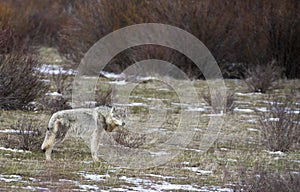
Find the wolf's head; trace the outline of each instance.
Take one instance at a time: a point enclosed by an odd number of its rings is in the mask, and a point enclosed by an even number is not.
[[[107,131],[110,132],[112,131],[119,126],[124,126],[125,124],[125,119],[127,115],[125,109],[121,108],[112,107],[107,117],[106,118],[107,127]]]
[[[51,119],[49,123],[44,141],[41,147],[41,149],[45,152],[46,156],[46,160],[51,160],[51,153],[54,146],[59,143],[63,141],[69,128],[69,122],[67,119],[63,118],[53,118],[55,119]]]

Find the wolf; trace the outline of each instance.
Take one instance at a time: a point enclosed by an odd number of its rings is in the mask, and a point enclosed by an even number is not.
[[[54,113],[51,117],[49,121],[46,133],[43,143],[41,147],[42,151],[45,152],[46,160],[50,161],[53,148],[64,141],[66,137],[79,137],[84,140],[91,150],[92,157],[94,161],[98,161],[98,155],[97,153],[99,145],[103,142],[110,142],[110,144],[116,144],[113,139],[109,139],[107,132],[111,132],[116,131],[121,127],[125,126],[126,110],[122,108],[101,106],[94,108],[80,108],[76,109],[64,110]]]

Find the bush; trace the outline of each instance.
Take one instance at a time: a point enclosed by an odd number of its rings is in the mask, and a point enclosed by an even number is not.
[[[28,44],[33,45],[42,45],[53,46],[57,43],[59,34],[61,30],[63,25],[68,25],[68,20],[65,16],[65,13],[69,7],[72,3],[71,1],[59,0],[55,1],[47,0],[29,0],[25,1],[19,0],[6,0],[4,1],[0,1],[0,22],[10,26],[10,27],[14,28],[21,38],[26,39]]]
[[[22,118],[18,120],[13,124],[12,123],[11,128],[16,133],[6,135],[3,140],[5,147],[14,148],[25,150],[40,150],[40,147],[43,141],[43,125],[39,122],[37,122],[24,116]]]
[[[48,94],[48,95],[46,94],[45,96],[38,100],[38,103],[36,107],[35,105],[35,110],[43,110],[50,111],[51,115],[52,114],[56,112],[62,110],[70,109],[73,108],[69,105],[68,100],[69,99],[62,95],[53,95],[55,96]]]
[[[218,108],[219,107],[220,107],[222,103],[226,102],[226,111],[232,111],[234,107],[233,105],[234,103],[234,94],[232,93],[228,93],[226,97],[227,98],[222,97],[220,92],[217,91],[217,92],[214,98],[215,99],[214,104],[213,106],[211,98],[212,99],[211,95],[207,94],[203,94],[203,98],[207,103],[208,104],[212,107],[213,111],[217,113],[220,113],[222,109]],[[226,100],[226,101],[224,100],[225,98]]]
[[[256,167],[250,174],[249,177],[245,176],[240,180],[244,181],[238,185],[235,189],[234,191],[253,192],[276,192],[281,191],[298,192],[300,189],[300,174],[292,173],[280,173],[268,170],[265,169],[260,167]]]
[[[246,70],[246,77],[245,82],[251,91],[264,93],[275,86],[277,81],[281,76],[282,71],[280,67],[276,66],[274,62],[272,62],[265,66],[266,65],[257,65],[254,67],[250,68]]]
[[[218,51],[224,49],[227,39],[227,35],[233,26],[231,21],[232,15],[230,10],[227,4],[217,4],[208,0],[202,2],[186,1],[176,0],[178,1],[170,1],[160,0],[155,2],[143,0],[133,0],[124,2],[123,0],[113,1],[102,0],[104,1],[77,1],[74,6],[74,11],[70,13],[70,18],[72,18],[71,25],[66,26],[63,31],[58,48],[61,54],[78,64],[80,60],[92,45],[105,35],[115,30],[129,25],[141,23],[163,23],[179,27],[190,32],[200,39],[210,49],[215,53],[220,61],[224,55],[225,51]],[[203,76],[198,68],[188,59],[183,55],[175,51],[161,46],[146,45],[126,50],[117,56],[107,65],[107,70],[115,72],[120,72],[132,63],[145,59],[153,58],[166,60],[175,64],[193,78],[199,78]],[[219,25],[220,21],[223,25]]]
[[[40,96],[47,91],[47,86],[40,80],[41,74],[35,69],[40,66],[40,63],[37,56],[32,53],[33,49],[29,49],[29,45],[27,41],[23,38],[12,28],[8,25],[0,22],[0,109],[23,109],[27,104]]]
[[[23,109],[30,102],[44,94],[47,90],[47,86],[40,80],[40,76],[39,71],[35,70],[40,64],[37,58],[33,55],[26,55],[22,53],[10,53],[12,54],[0,55],[0,109]]]
[[[300,142],[300,113],[297,112],[294,100],[289,94],[286,98],[275,98],[269,102],[267,108],[268,112],[259,112],[259,124],[261,132],[261,138],[262,142],[269,150],[276,151],[286,151],[290,150],[293,145]]]

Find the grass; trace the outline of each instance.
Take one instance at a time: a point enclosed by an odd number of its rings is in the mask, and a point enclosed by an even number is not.
[[[253,112],[232,111],[224,117],[225,123],[219,133],[218,139],[210,149],[204,153],[197,151],[205,127],[211,118],[207,116],[201,116],[199,124],[194,126],[198,129],[192,141],[181,154],[165,164],[156,167],[139,170],[121,168],[117,165],[112,165],[104,161],[93,163],[89,150],[80,140],[72,138],[68,139],[53,152],[53,162],[46,162],[44,154],[40,152],[22,153],[0,150],[0,189],[9,189],[24,190],[27,186],[66,190],[77,189],[85,190],[83,185],[100,189],[110,190],[120,188],[131,190],[135,187],[139,188],[158,190],[160,185],[180,186],[189,185],[199,189],[205,187],[211,190],[217,186],[221,188],[230,188],[234,185],[240,183],[242,172],[249,174],[257,164],[278,173],[296,172],[300,171],[300,161],[299,144],[295,144],[294,149],[281,155],[269,153],[261,143],[257,125],[258,116]],[[261,94],[248,94],[243,81],[233,80],[226,80],[227,87],[235,94],[235,107],[254,110],[266,106],[267,95]],[[159,86],[154,81],[152,85],[142,84],[134,89],[131,102],[146,102],[150,105],[152,101],[141,99],[142,98],[161,98],[168,99],[162,105],[172,108],[172,102],[180,102],[174,93],[168,94],[151,89],[143,92],[144,87]],[[25,115],[30,118],[39,119],[46,125],[49,114],[41,112],[36,113],[20,111],[0,111],[0,130],[8,129],[11,124],[20,116]],[[169,111],[165,125],[172,132],[173,123],[178,124],[181,107],[174,106],[175,112]],[[195,81],[194,85],[197,90],[200,106],[209,108],[201,96],[203,92],[207,91],[206,81]],[[273,91],[273,94],[280,95],[287,91],[296,81],[281,81],[280,87]],[[110,175],[102,179],[94,180],[86,178],[86,174]],[[20,175],[22,179],[10,182],[2,181],[10,175]],[[135,106],[133,115],[139,115],[140,111]],[[0,143],[3,135],[8,133],[0,133]],[[202,115],[210,112],[199,112]],[[167,120],[173,118],[172,122]]]

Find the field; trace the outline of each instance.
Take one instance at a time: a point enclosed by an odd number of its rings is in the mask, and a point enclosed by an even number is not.
[[[136,84],[129,97],[128,103],[122,105],[127,106],[129,114],[127,129],[140,133],[149,133],[154,137],[158,137],[153,145],[162,143],[174,133],[180,123],[189,125],[188,130],[193,130],[193,135],[187,146],[178,146],[179,154],[165,163],[145,169],[135,169],[125,168],[119,164],[112,164],[104,160],[94,163],[91,157],[89,148],[79,139],[69,138],[62,144],[57,147],[52,155],[53,160],[46,163],[44,154],[37,150],[27,151],[5,147],[5,143],[8,136],[15,137],[18,133],[11,129],[11,125],[23,116],[41,123],[45,133],[50,113],[43,111],[0,111],[0,160],[0,190],[19,191],[233,191],[246,184],[245,180],[252,175],[256,169],[270,170],[281,175],[288,174],[299,175],[300,163],[299,143],[295,143],[292,150],[286,152],[278,151],[270,151],[262,144],[260,136],[261,132],[258,122],[258,112],[264,113],[270,100],[269,94],[252,93],[248,91],[243,80],[225,80],[228,90],[234,94],[234,103],[233,110],[223,114],[224,123],[220,130],[216,130],[211,133],[216,139],[206,151],[201,145],[208,123],[213,116],[211,108],[204,100],[202,95],[208,91],[206,81],[196,80],[192,82],[198,95],[198,103],[182,103],[174,90],[161,82],[153,80],[149,80],[142,83]],[[270,92],[272,96],[287,93],[291,88],[295,89],[299,97],[299,80],[280,80],[278,87]],[[125,86],[129,83],[104,79],[99,83],[106,84],[114,84],[118,86]],[[183,110],[199,115],[199,121],[187,116],[181,117]],[[183,80],[174,80],[179,88]],[[137,149],[149,149],[147,143]],[[156,116],[155,121],[149,120],[151,114]],[[300,111],[300,102],[296,104],[298,112]],[[38,142],[42,143],[42,138]],[[184,87],[180,88],[184,91]]]

